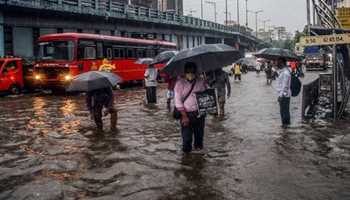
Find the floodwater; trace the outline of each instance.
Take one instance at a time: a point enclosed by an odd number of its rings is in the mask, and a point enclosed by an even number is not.
[[[301,97],[292,98],[291,110],[293,119],[291,128],[286,130],[280,128],[279,110],[275,93],[274,86],[266,86],[264,73],[258,77],[254,72],[242,77],[242,83],[231,81],[233,93],[227,104],[227,118],[220,121],[209,115],[206,121],[205,138],[205,155],[195,155],[183,156],[181,152],[181,140],[178,123],[167,113],[165,103],[165,85],[158,89],[159,103],[153,107],[143,106],[143,88],[137,88],[117,91],[119,116],[117,133],[108,131],[108,118],[105,119],[105,132],[96,132],[85,108],[84,96],[60,96],[40,94],[0,97],[0,199],[9,200],[39,199],[48,200],[68,199],[123,200],[156,199],[212,200],[219,199],[256,200],[350,200],[350,123],[345,121],[334,124],[324,121],[302,123],[300,113]],[[316,74],[306,74],[305,82],[311,80]]]

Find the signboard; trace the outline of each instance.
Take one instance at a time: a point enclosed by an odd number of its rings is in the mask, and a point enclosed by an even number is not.
[[[300,45],[305,46],[318,46],[325,45],[344,44],[350,44],[350,34],[334,34],[336,35],[331,35],[313,36],[309,36],[301,37],[300,40]]]
[[[196,94],[197,103],[199,115],[202,115],[208,113],[216,113],[218,109],[217,102],[217,96],[215,90],[216,89],[208,89],[202,92],[198,92],[194,93]]]
[[[336,16],[342,27],[342,28],[346,29],[350,29],[350,8],[344,7],[340,8],[338,8],[336,12]]]

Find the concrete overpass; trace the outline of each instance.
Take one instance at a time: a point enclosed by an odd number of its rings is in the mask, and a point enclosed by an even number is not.
[[[142,7],[138,7],[130,5],[121,4],[111,0],[0,0],[0,56],[7,55],[12,55],[30,58],[34,56],[36,51],[35,42],[40,35],[63,32],[81,32],[144,38],[165,40],[177,43],[179,49],[188,48],[207,43],[225,43],[240,49],[242,52],[255,49],[259,41],[244,27],[228,27],[221,24],[186,16],[183,16]]]

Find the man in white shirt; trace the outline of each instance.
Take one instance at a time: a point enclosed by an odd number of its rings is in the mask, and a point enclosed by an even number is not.
[[[158,74],[157,70],[153,65],[149,65],[149,66],[146,70],[144,75],[145,79],[146,95],[147,99],[147,103],[156,103],[157,101],[156,91],[157,83],[157,78]]]
[[[287,66],[286,61],[286,59],[282,58],[278,60],[278,69],[279,69],[278,73],[279,75],[277,80],[277,84],[278,100],[280,107],[280,113],[281,117],[282,125],[283,128],[287,128],[290,124],[290,106],[291,88],[290,90],[291,82],[291,69]]]

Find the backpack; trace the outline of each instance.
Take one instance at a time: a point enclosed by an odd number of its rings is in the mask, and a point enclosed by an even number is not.
[[[294,97],[298,96],[301,90],[302,84],[302,83],[298,77],[295,73],[292,73],[291,76],[291,87],[290,85],[291,92],[291,96]]]

